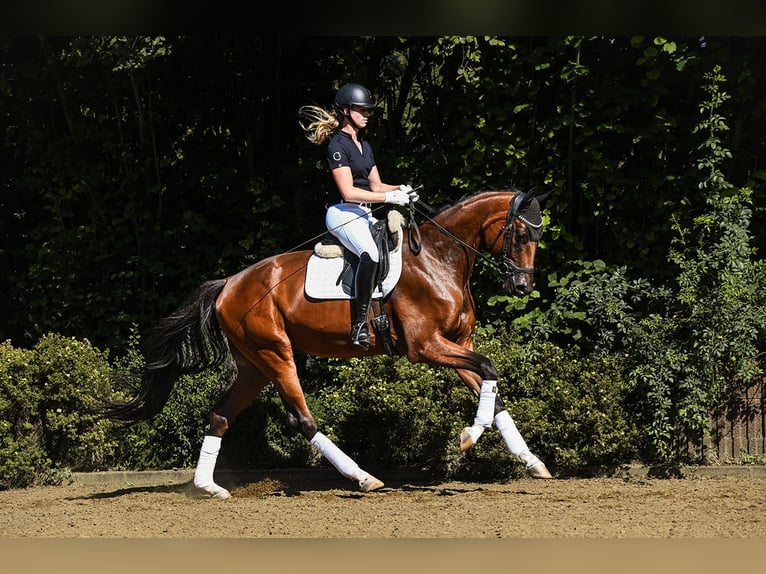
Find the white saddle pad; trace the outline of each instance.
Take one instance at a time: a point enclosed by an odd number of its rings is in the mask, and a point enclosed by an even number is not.
[[[305,292],[308,297],[319,299],[351,299],[350,295],[344,292],[342,285],[337,281],[343,269],[344,257],[325,258],[313,253],[309,259],[305,279]],[[374,298],[386,296],[394,287],[400,278],[402,269],[402,253],[400,240],[398,248],[390,253],[390,265],[388,274],[382,283],[382,290],[376,288],[373,293]]]

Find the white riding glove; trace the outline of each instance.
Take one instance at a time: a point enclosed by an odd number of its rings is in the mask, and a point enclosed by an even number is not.
[[[419,196],[417,192],[413,190],[412,186],[406,184],[402,184],[398,189],[405,192],[409,195],[409,199],[411,203],[415,203],[419,200]]]
[[[408,193],[400,189],[392,191],[386,192],[385,197],[385,203],[393,204],[401,206],[405,206],[409,204],[410,200]]]

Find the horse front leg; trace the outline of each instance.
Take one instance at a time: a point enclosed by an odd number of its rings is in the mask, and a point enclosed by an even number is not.
[[[509,413],[502,405],[502,401],[499,401],[501,410],[495,415],[494,420],[496,426],[502,437],[509,452],[525,465],[526,472],[531,478],[548,479],[553,478],[546,466],[538,457],[531,452]]]
[[[475,372],[462,369],[456,369],[457,373],[466,386],[478,397],[478,403],[473,425],[464,427],[460,436],[460,449],[462,453],[473,447],[486,429],[491,427],[495,413],[497,398],[497,377],[495,373],[480,375]],[[483,379],[487,375],[490,379]]]
[[[455,343],[444,340],[440,344],[449,350],[443,350],[446,359],[451,362],[459,377],[478,398],[477,409],[473,425],[464,427],[460,437],[460,449],[462,453],[473,447],[485,430],[491,427],[495,416],[499,412],[497,404],[498,400],[498,376],[495,367],[488,358],[475,352],[472,340],[469,338]],[[500,410],[502,410],[502,401],[500,401]]]
[[[497,381],[492,381],[494,389],[487,390],[487,381],[483,381],[475,372],[457,369],[457,373],[463,382],[479,396],[479,404],[476,417],[472,426],[464,428],[461,433],[460,442],[461,452],[465,452],[472,447],[483,433],[485,429],[490,428],[493,421],[499,432],[507,449],[517,460],[524,463],[527,474],[532,478],[549,479],[553,478],[544,463],[532,453],[504,404],[503,400],[497,392]],[[487,417],[490,401],[492,410],[491,422],[487,423]]]
[[[479,439],[486,429],[491,428],[493,421],[508,450],[517,460],[524,463],[528,475],[534,478],[553,478],[544,463],[532,453],[497,391],[497,381],[484,381],[476,372],[456,369],[458,376],[479,398],[479,405],[476,410],[476,417],[472,426],[465,427],[460,434],[460,451],[464,452],[471,448]]]

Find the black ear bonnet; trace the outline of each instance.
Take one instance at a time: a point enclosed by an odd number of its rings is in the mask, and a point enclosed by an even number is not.
[[[530,234],[530,240],[538,242],[541,238],[543,230],[543,222],[541,212],[540,204],[536,196],[521,192],[516,195],[511,202],[509,217],[513,218],[517,218],[527,226]]]

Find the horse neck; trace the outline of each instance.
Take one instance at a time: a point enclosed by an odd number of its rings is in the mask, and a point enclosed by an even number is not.
[[[485,243],[484,231],[490,225],[498,221],[504,221],[511,201],[516,192],[512,191],[504,191],[500,192],[486,192],[475,195],[461,201],[434,216],[434,221],[455,236],[475,249],[480,250],[488,247]]]
[[[476,252],[488,247],[485,244],[484,231],[488,224],[500,220],[504,221],[510,201],[515,192],[485,192],[461,201],[434,215],[432,224],[425,224],[422,228],[424,245],[428,243],[428,251],[433,254],[433,265],[440,264],[453,269],[457,273],[462,273],[463,268],[469,276],[478,256]],[[462,243],[469,245],[473,249],[467,249]],[[445,230],[450,234],[445,234],[440,228]]]

